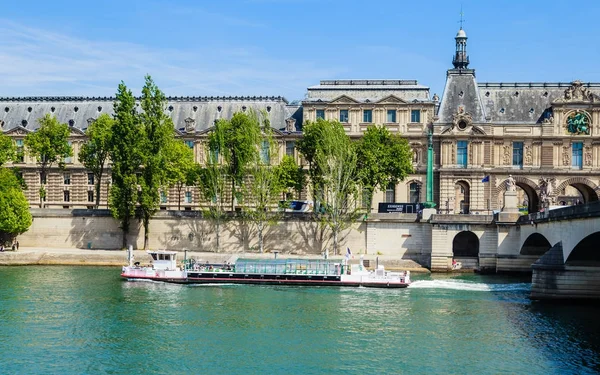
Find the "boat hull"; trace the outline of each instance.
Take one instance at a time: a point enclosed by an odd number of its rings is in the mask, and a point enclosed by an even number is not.
[[[311,286],[365,287],[374,288],[404,288],[408,287],[409,283],[384,280],[344,280],[339,276],[307,275],[300,275],[292,274],[288,275],[272,274],[241,274],[224,272],[222,273],[191,273],[184,277],[179,278],[169,277],[129,275],[123,272],[122,277],[129,280],[149,280],[172,283],[183,284],[247,284],[270,285]]]

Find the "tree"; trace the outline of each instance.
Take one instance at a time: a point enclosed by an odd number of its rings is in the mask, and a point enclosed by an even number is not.
[[[0,168],[6,163],[10,161],[14,160],[16,153],[15,147],[12,140],[7,136],[0,132]]]
[[[159,208],[160,202],[160,190],[167,182],[166,168],[167,154],[167,145],[174,140],[174,128],[171,118],[165,113],[167,102],[165,95],[156,85],[150,76],[146,76],[141,99],[141,107],[143,111],[141,115],[142,133],[142,177],[139,181],[140,188],[139,208],[144,228],[144,249],[148,249],[149,223],[151,218]]]
[[[268,121],[264,121],[262,132],[264,138],[261,143],[261,152],[250,165],[248,170],[251,180],[250,184],[246,186],[244,204],[245,202],[244,214],[250,221],[256,225],[258,237],[258,244],[260,252],[264,253],[264,231],[267,226],[276,223],[279,215],[279,211],[271,212],[273,207],[277,207],[283,188],[279,178],[281,174],[278,167],[271,164],[272,156],[277,154],[276,150],[276,146],[273,140],[271,127]]]
[[[40,127],[35,131],[26,135],[24,142],[30,155],[36,158],[37,163],[40,168],[41,179],[40,196],[40,207],[43,207],[43,199],[46,193],[45,186],[48,169],[49,170],[55,162],[60,168],[64,168],[64,159],[68,157],[72,156],[72,149],[68,142],[70,133],[69,126],[61,123],[54,117],[47,113],[44,117],[38,120]]]
[[[283,188],[285,193],[291,194],[292,192],[296,192],[296,196],[298,199],[305,183],[305,177],[304,170],[298,166],[294,158],[289,155],[285,155],[278,167],[278,171],[279,175],[278,178]]]
[[[413,173],[412,160],[412,151],[406,139],[399,136],[391,134],[385,127],[373,125],[368,127],[367,130],[359,142],[357,148],[357,167],[359,179],[368,196],[367,206],[370,213],[372,199],[375,189],[383,190],[390,184],[396,185],[400,181],[404,180],[410,173]]]
[[[24,232],[32,225],[32,217],[29,211],[29,204],[25,196],[22,191],[21,186],[17,178],[12,171],[6,168],[0,168],[0,244],[9,243],[15,236]]]
[[[168,185],[176,188],[178,200],[178,210],[180,210],[181,192],[184,186],[188,185],[189,186],[194,185],[196,177],[194,170],[194,157],[193,152],[183,141],[174,139],[167,145],[165,152],[166,154],[165,172]]]
[[[231,120],[220,119],[215,123],[215,127],[209,138],[209,145],[210,149],[223,155],[223,159],[227,172],[231,179],[231,189],[232,193],[231,210],[235,212],[236,200],[238,198],[237,187],[243,185],[243,179],[247,173],[247,165],[257,158],[258,150],[258,145],[262,139],[259,116],[256,112],[250,110],[246,112],[239,112],[234,114]]]
[[[321,184],[320,177],[320,172],[315,161],[317,150],[321,148],[324,140],[324,136],[323,132],[325,127],[329,126],[329,122],[320,118],[313,122],[307,122],[303,127],[303,136],[297,143],[297,149],[304,157],[304,159],[308,162],[309,170],[308,172],[312,188],[312,192],[311,193],[314,200],[319,185]],[[315,201],[315,213],[319,214],[317,210],[318,205]]]
[[[208,209],[203,211],[203,216],[213,223],[215,228],[216,248],[216,252],[220,252],[220,233],[221,227],[229,217],[226,210],[227,204],[225,197],[226,190],[229,178],[228,179],[226,167],[219,163],[218,155],[210,150],[207,150],[206,164],[204,168],[197,166],[199,186],[203,196],[208,203]]]
[[[135,97],[122,81],[118,87],[114,104],[115,121],[110,139],[110,152],[109,156],[112,162],[112,184],[110,192],[110,206],[113,217],[120,220],[123,233],[123,248],[127,248],[127,236],[129,232],[132,218],[134,217],[136,204],[138,200],[138,182],[137,173],[142,162],[142,156],[141,127],[135,105]]]
[[[323,137],[315,153],[313,162],[315,167],[319,172],[319,179],[321,183],[316,190],[316,198],[321,204],[319,210],[325,214],[321,216],[322,223],[331,230],[333,242],[334,253],[339,253],[339,236],[358,216],[358,211],[356,203],[356,153],[355,148],[339,122],[335,121],[324,121],[322,125],[320,132]]]
[[[98,210],[100,201],[101,183],[105,166],[110,150],[110,142],[114,120],[108,114],[102,114],[87,128],[86,133],[88,140],[81,148],[79,155],[79,160],[94,176],[96,201],[94,206]]]

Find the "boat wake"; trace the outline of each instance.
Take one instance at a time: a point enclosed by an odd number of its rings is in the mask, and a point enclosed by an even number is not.
[[[419,280],[417,281],[413,281],[408,287],[412,289],[442,289],[459,290],[470,291],[493,292],[529,291],[532,284],[526,283],[495,284],[478,283],[458,280]]]

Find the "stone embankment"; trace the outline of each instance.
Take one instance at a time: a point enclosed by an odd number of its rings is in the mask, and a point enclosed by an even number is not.
[[[127,262],[127,252],[123,250],[95,250],[68,248],[69,249],[22,247],[17,251],[8,251],[0,252],[0,266],[47,265],[108,266],[124,266]],[[377,255],[366,255],[364,258],[369,268],[375,268],[377,264],[383,265],[389,270],[408,270],[412,272],[429,272],[428,269],[411,260],[402,259],[398,257]],[[195,252],[188,251],[185,255],[189,258],[193,258],[201,262],[218,263],[234,262],[238,258],[255,258],[272,259],[276,255],[272,253],[241,253],[237,254],[219,253]],[[134,250],[134,259],[144,265],[150,264],[150,257],[143,250]],[[293,258],[322,259],[322,257],[314,255],[299,256],[294,254],[278,253],[277,259]],[[359,256],[355,254],[349,262],[353,263],[358,262]],[[185,252],[179,252],[178,259],[183,260]],[[342,260],[341,255],[329,258]]]

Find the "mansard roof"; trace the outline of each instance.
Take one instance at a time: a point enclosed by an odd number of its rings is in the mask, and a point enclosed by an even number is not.
[[[295,118],[298,127],[302,124],[302,114],[301,107],[297,105],[289,105],[286,99],[280,96],[244,96],[226,97],[217,96],[187,97],[168,97],[166,111],[172,118],[176,129],[185,132],[198,132],[210,128],[216,119],[232,117],[234,113],[252,109],[256,111],[264,111],[268,114],[272,127],[276,129],[285,129],[286,124],[285,120],[291,117]],[[4,132],[19,126],[23,127],[28,130],[36,130],[39,126],[38,119],[47,114],[52,114],[61,122],[83,131],[88,127],[90,122],[97,118],[102,112],[113,116],[113,107],[114,97],[93,97],[54,96],[50,97],[0,97],[0,121]]]
[[[361,79],[357,80],[322,80],[319,85],[315,85],[308,88],[308,93],[305,102],[329,102],[344,95],[354,99],[360,102],[375,102],[381,99],[392,95],[408,102],[414,100],[425,101],[429,101],[429,87],[418,84],[417,80],[379,79]]]
[[[587,101],[600,102],[600,83],[583,83],[578,81],[566,83],[477,83],[474,74],[458,74],[451,69],[448,75],[445,89],[438,113],[438,123],[445,124],[453,122],[453,116],[461,109],[471,115],[473,123],[520,124],[533,124],[542,122],[545,114],[552,111],[552,107],[561,103],[573,102],[577,99],[566,99],[567,91],[571,92],[576,87],[581,87],[592,99]]]

